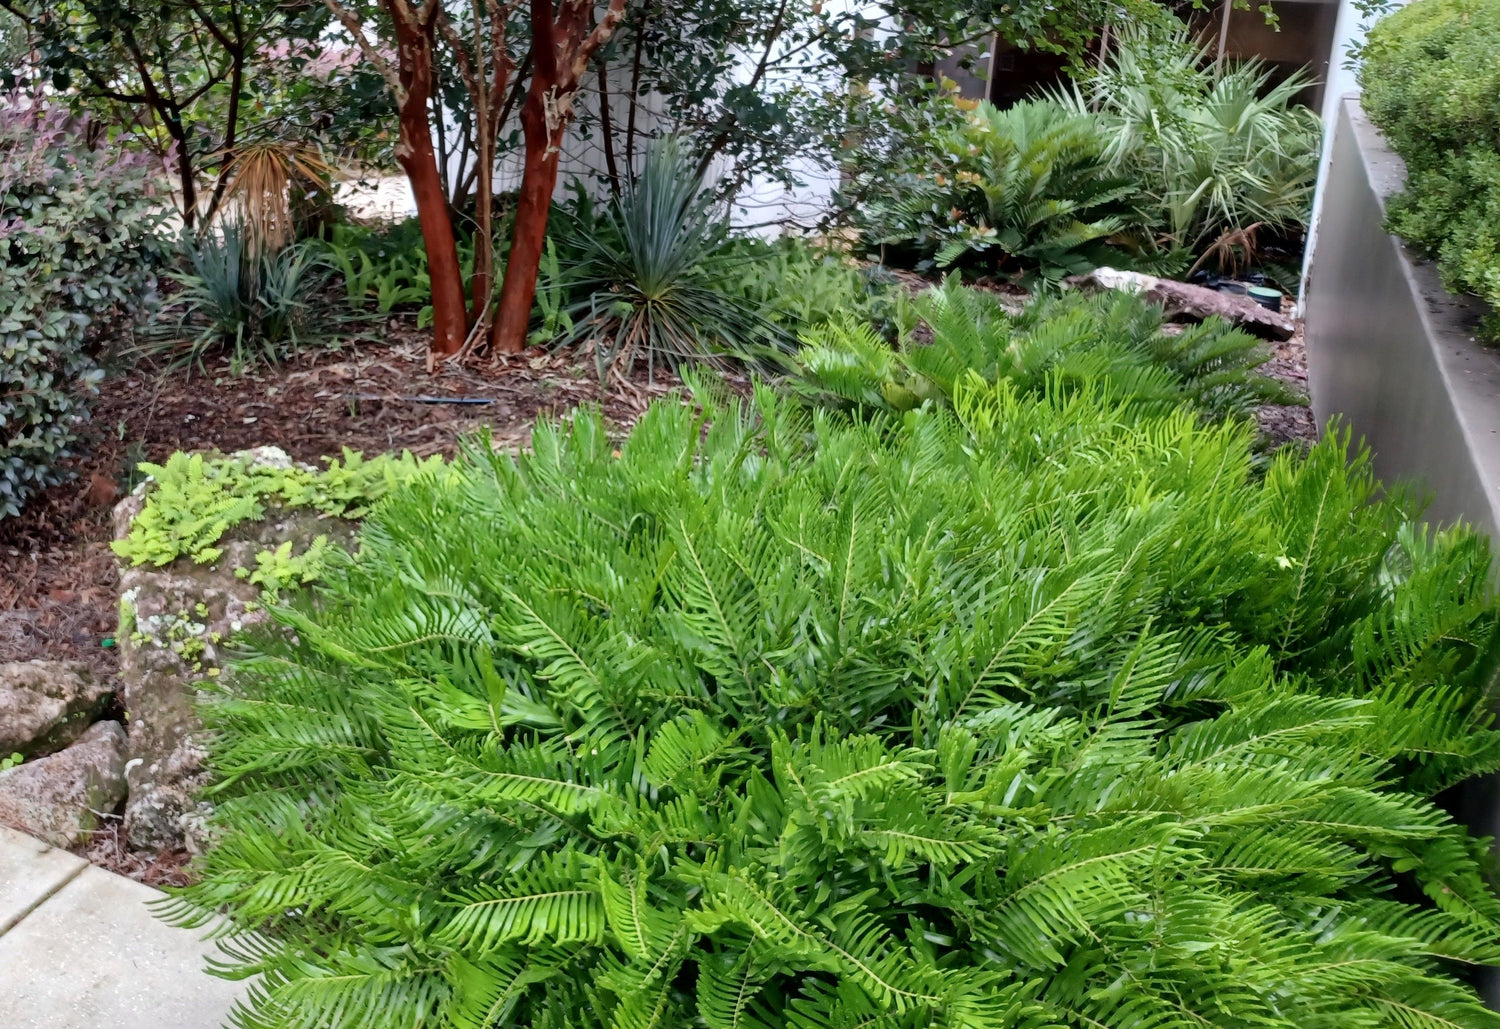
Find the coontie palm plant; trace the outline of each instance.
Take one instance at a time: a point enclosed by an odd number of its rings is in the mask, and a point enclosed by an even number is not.
[[[1479,864],[1486,849],[1430,799],[1466,776],[1500,766],[1489,700],[1497,633],[1481,538],[1416,530],[1340,436],[1262,464],[1244,421],[1207,422],[1192,404],[1138,403],[1106,386],[1040,369],[1029,383],[976,368],[956,373],[949,402],[857,419],[832,416],[766,390],[735,404],[656,403],[620,445],[595,412],[537,428],[531,452],[511,456],[481,441],[450,468],[427,471],[372,512],[356,554],[333,557],[321,595],[278,612],[283,632],[262,635],[211,696],[217,840],[174,913],[190,925],[222,917],[229,973],[251,978],[236,1025],[298,1029],[392,1026],[769,1029],[1150,1029],[1494,1026],[1460,969],[1500,960],[1500,909]],[[1129,311],[1104,317],[1103,335],[1134,323]],[[982,361],[1026,363],[1001,349],[977,348]]]
[[[868,247],[888,247],[892,257],[915,257],[919,267],[946,267],[958,264],[1051,282],[1105,264],[1129,263],[1125,249],[1133,228],[1128,200],[1137,192],[1131,176],[1111,170],[1105,160],[1106,139],[1093,119],[1045,100],[1001,110],[980,102],[956,128],[941,126],[917,147],[925,156],[922,168],[877,181],[865,177],[852,187],[864,200],[853,216]]]

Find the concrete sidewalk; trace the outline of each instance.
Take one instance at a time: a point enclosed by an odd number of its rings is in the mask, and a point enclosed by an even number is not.
[[[7,1029],[218,1029],[245,986],[208,976],[202,969],[215,948],[196,932],[171,927],[157,920],[145,905],[162,894],[151,888],[94,867],[82,859],[0,826],[0,1025]]]

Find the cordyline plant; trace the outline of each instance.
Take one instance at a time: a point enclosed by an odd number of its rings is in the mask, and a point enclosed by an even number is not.
[[[1496,638],[1483,539],[1416,528],[1339,437],[1260,466],[1249,425],[1115,399],[1105,385],[1030,389],[968,377],[946,405],[853,420],[762,391],[746,406],[657,403],[620,445],[593,413],[536,431],[533,452],[512,458],[483,445],[391,496],[367,521],[357,555],[338,559],[319,598],[278,614],[289,633],[262,635],[209,702],[219,837],[174,916],[201,925],[223,912],[230,974],[253,977],[237,1026],[794,1027],[1432,1027],[1494,1025],[1461,970],[1500,959],[1499,905],[1479,872],[1483,847],[1428,798],[1500,760],[1486,696]]]

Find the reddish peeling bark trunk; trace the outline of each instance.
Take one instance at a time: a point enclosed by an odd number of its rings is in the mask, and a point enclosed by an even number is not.
[[[544,250],[551,203],[558,176],[563,125],[549,131],[545,110],[547,86],[539,75],[534,75],[521,116],[525,142],[523,173],[509,253],[492,336],[492,345],[497,353],[516,353],[524,349]]]
[[[399,105],[399,134],[395,157],[409,178],[427,255],[433,306],[433,335],[430,351],[441,356],[455,354],[463,347],[468,331],[464,284],[447,202],[430,133],[428,107],[432,89],[433,25],[416,23],[393,10],[401,81],[405,94]]]
[[[557,183],[561,141],[573,114],[573,104],[589,60],[612,33],[623,16],[626,0],[612,0],[600,21],[590,30],[589,24],[593,11],[593,0],[564,0],[554,13],[550,0],[531,0],[533,74],[521,116],[525,142],[525,157],[515,224],[491,340],[492,347],[497,354],[516,354],[525,347],[546,235],[553,192]]]

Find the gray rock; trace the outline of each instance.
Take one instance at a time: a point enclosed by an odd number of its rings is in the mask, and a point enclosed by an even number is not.
[[[79,737],[97,719],[109,702],[111,691],[106,683],[95,680],[87,667],[81,664],[39,660],[0,663],[0,758],[19,752],[27,757],[41,756],[60,750]]]
[[[198,798],[207,776],[201,726],[194,707],[203,683],[217,675],[225,656],[225,644],[236,634],[268,619],[260,604],[261,588],[235,575],[238,568],[256,569],[256,555],[290,539],[298,553],[320,535],[329,535],[336,544],[352,538],[352,525],[307,509],[268,509],[265,519],[236,525],[216,545],[223,550],[217,563],[201,566],[184,557],[165,567],[141,566],[121,569],[120,683],[129,729],[128,796],[124,826],[132,847],[155,850],[185,846],[196,852],[205,843],[204,822],[210,808]],[[147,490],[139,490],[116,505],[115,533],[122,538],[143,506]],[[286,468],[290,459],[274,448],[260,448],[237,456],[252,456],[256,462]]]
[[[125,797],[126,734],[118,722],[107,721],[94,724],[75,742],[63,751],[19,765],[0,774],[0,822],[59,847],[70,848],[79,845],[98,824],[101,817],[114,811]]]

